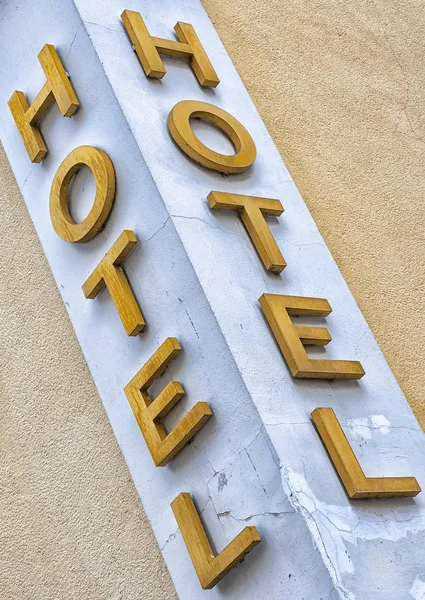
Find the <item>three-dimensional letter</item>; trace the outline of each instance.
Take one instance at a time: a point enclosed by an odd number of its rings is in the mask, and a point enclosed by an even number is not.
[[[121,17],[125,27],[146,75],[152,78],[161,78],[167,73],[159,54],[180,58],[190,58],[192,68],[200,84],[205,87],[214,88],[219,84],[219,80],[198,37],[192,25],[178,21],[174,28],[179,41],[163,39],[151,36],[139,12],[124,10]]]
[[[332,408],[316,408],[311,414],[313,421],[343,484],[350,498],[355,499],[377,497],[415,497],[421,490],[415,477],[366,477],[346,437]]]
[[[148,393],[148,389],[162,374],[170,363],[181,352],[182,348],[176,338],[167,338],[164,342],[127,385],[124,390],[144,438],[156,466],[166,466],[184,446],[201,428],[213,414],[207,402],[198,402],[168,434],[160,421],[165,417],[182,397],[185,393],[182,386],[179,382],[171,381],[156,398],[152,399]]]
[[[285,267],[286,263],[278,246],[265,220],[265,215],[276,216],[280,216],[284,210],[280,200],[221,192],[215,191],[211,191],[207,198],[211,208],[217,210],[237,211],[239,213],[243,223],[249,234],[266,269],[269,271],[280,273]]]
[[[90,146],[80,146],[72,151],[64,160],[56,173],[52,183],[50,197],[50,214],[53,226],[57,234],[64,240],[70,242],[85,242],[91,240],[103,226],[111,210],[115,195],[115,176],[113,164],[108,155],[100,149]],[[83,165],[90,168],[94,176],[96,187],[95,199],[92,208],[86,218],[81,223],[76,223],[69,212],[68,203],[68,191],[72,178]]]
[[[256,149],[253,139],[243,125],[234,117],[219,107],[204,102],[187,100],[177,103],[170,112],[168,119],[169,130],[175,142],[191,159],[205,167],[227,174],[244,172],[252,165],[256,157]],[[233,155],[226,155],[212,150],[202,143],[192,130],[190,120],[196,118],[208,121],[223,131],[231,140],[237,153]]]
[[[215,557],[190,494],[182,492],[171,504],[172,509],[196,572],[203,589],[212,589],[232,569],[239,564],[250,551],[262,541],[256,526],[247,526]]]
[[[329,315],[332,310],[326,299],[279,295],[275,294],[263,294],[259,301],[265,315],[293,377],[300,378],[345,379],[360,379],[365,373],[359,361],[309,359],[303,345],[327,345],[331,340],[328,330],[322,327],[297,326],[292,323],[290,315],[305,315],[325,317]]]
[[[124,230],[117,240],[90,276],[82,286],[85,297],[89,299],[94,299],[105,286],[108,289],[126,332],[130,336],[136,336],[145,328],[145,322],[143,317],[125,274],[120,267],[138,241],[133,231],[129,230]]]
[[[79,103],[54,46],[46,44],[39,53],[38,57],[47,79],[41,90],[30,106],[27,101],[23,92],[19,91],[14,92],[8,102],[12,114],[31,161],[37,163],[41,162],[48,151],[37,125],[51,105],[56,101],[60,111],[64,117],[71,117],[79,107]]]

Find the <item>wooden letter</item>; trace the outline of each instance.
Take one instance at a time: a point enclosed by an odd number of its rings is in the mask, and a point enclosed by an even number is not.
[[[176,427],[167,434],[160,420],[164,418],[184,395],[183,387],[179,382],[171,381],[156,398],[151,399],[148,393],[149,388],[163,373],[172,360],[179,354],[182,349],[176,338],[167,338],[164,342],[127,385],[124,390],[153,459],[156,466],[166,466],[184,446],[201,428],[212,415],[212,411],[207,403],[199,402],[186,414]]]
[[[105,286],[108,289],[126,332],[130,336],[136,336],[145,328],[145,322],[136,300],[131,289],[126,276],[120,267],[137,242],[137,239],[133,231],[125,229],[90,276],[82,286],[85,297],[89,299],[94,299]]]
[[[148,77],[160,79],[165,75],[166,70],[159,54],[180,58],[190,58],[192,68],[200,84],[205,87],[214,88],[219,84],[219,80],[198,37],[192,25],[178,21],[174,28],[179,41],[157,38],[150,35],[140,13],[129,10],[124,10],[121,16],[123,23],[145,72]]]
[[[228,113],[220,108],[208,103],[187,100],[177,103],[170,112],[168,119],[169,130],[176,144],[191,158],[203,166],[227,174],[244,172],[252,165],[256,157],[256,148],[253,140],[249,133],[238,120]],[[237,153],[233,155],[226,155],[213,151],[201,142],[191,129],[190,119],[205,119],[223,131],[231,140]]]
[[[350,498],[355,499],[377,497],[415,497],[421,490],[415,477],[366,477],[346,437],[332,408],[316,408],[311,414],[313,421],[343,484]]]
[[[38,56],[40,62],[47,79],[47,81],[31,105],[27,101],[23,92],[15,90],[8,102],[9,106],[31,161],[37,163],[41,162],[48,151],[37,125],[51,105],[56,101],[61,112],[64,117],[71,117],[79,107],[79,103],[54,46],[45,44]]]
[[[111,210],[115,195],[115,175],[113,165],[108,155],[100,149],[90,146],[80,146],[72,151],[64,160],[56,173],[52,183],[50,197],[50,215],[53,226],[57,234],[64,240],[70,242],[85,242],[90,240],[97,234],[104,224]],[[90,168],[95,179],[96,191],[93,207],[87,217],[80,223],[76,223],[70,214],[68,207],[68,191],[72,178],[83,165]]]
[[[215,557],[190,494],[182,492],[171,504],[172,509],[196,572],[203,589],[211,589],[225,577],[234,567],[238,565],[251,550],[261,542],[261,538],[255,526],[247,526]]]
[[[208,194],[208,201],[211,208],[218,210],[238,211],[243,222],[249,234],[266,269],[269,271],[280,273],[285,267],[286,263],[276,242],[266,223],[264,215],[280,216],[284,210],[280,201],[272,199],[249,196],[213,191]]]
[[[326,345],[332,340],[327,328],[317,327],[294,326],[289,315],[328,316],[332,309],[326,299],[270,294],[263,294],[259,301],[265,315],[293,377],[300,378],[345,379],[360,379],[365,373],[359,361],[352,361],[309,359],[303,345]]]

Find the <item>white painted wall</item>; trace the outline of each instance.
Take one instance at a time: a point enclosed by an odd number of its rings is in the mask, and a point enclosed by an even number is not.
[[[424,486],[424,436],[385,361],[214,30],[198,1],[74,1],[84,23],[70,2],[57,7],[52,0],[34,5],[26,0],[6,14],[1,24],[3,44],[0,130],[3,143],[34,222],[106,410],[181,598],[220,598],[360,598],[406,599],[423,567],[425,516],[422,495],[413,500],[349,501],[308,416],[316,406],[333,406],[368,475],[415,475]],[[177,336],[186,352],[171,365],[169,376],[181,381],[188,393],[176,412],[181,415],[198,400],[209,401],[216,415],[168,468],[155,469],[122,390],[141,365],[167,336]],[[359,359],[367,372],[360,382],[293,381],[262,315],[257,299],[263,292],[326,297],[335,311],[326,321],[333,339],[325,354],[331,358]],[[104,231],[86,245],[68,245],[57,237],[49,220],[48,199],[51,181],[61,161],[74,147],[92,143],[108,152],[116,168],[118,191],[112,215]],[[168,133],[166,119],[175,102],[193,98],[217,104],[240,119],[256,141],[258,157],[252,169],[242,175],[223,177],[192,164],[175,146]],[[218,551],[246,524],[256,524],[265,541],[212,592],[202,592],[170,509],[169,503],[180,491],[191,491]],[[42,165],[31,165],[6,103],[13,90],[22,89],[31,101],[45,80],[36,56],[45,42],[56,45],[82,105],[74,119],[63,119],[55,106],[41,123],[49,153]],[[186,63],[166,58],[167,74],[161,82],[146,79],[118,17],[124,8],[141,11],[153,35],[170,38],[176,20],[192,22],[222,80],[216,91],[201,89]],[[80,286],[124,227],[134,229],[141,242],[127,261],[126,270],[149,326],[139,339],[127,339],[107,292],[92,302],[84,299]],[[266,274],[236,214],[210,212],[205,196],[213,189],[280,198],[285,208],[284,217],[269,222],[288,264],[281,276]],[[204,126],[199,136],[227,150],[227,143]],[[26,26],[31,33],[25,44],[16,44]],[[87,201],[75,211],[82,217]]]

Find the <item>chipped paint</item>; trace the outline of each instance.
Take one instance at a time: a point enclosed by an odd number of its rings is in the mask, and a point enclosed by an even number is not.
[[[410,591],[410,595],[415,599],[413,600],[425,600],[425,582],[418,578],[416,578]]]
[[[347,424],[350,429],[357,435],[366,440],[372,439],[372,432],[370,431],[369,418],[357,418],[355,419],[347,419]]]
[[[370,418],[372,425],[372,427],[379,430],[379,432],[385,435],[391,432],[391,425],[387,418],[383,415],[372,415]]]

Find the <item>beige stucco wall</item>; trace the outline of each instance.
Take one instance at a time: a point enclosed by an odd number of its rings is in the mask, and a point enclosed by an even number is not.
[[[405,394],[421,423],[425,428],[425,317],[425,85],[425,1],[416,0],[202,0],[204,5],[344,276]]]
[[[425,226],[424,196],[425,102],[423,58],[425,54],[425,2],[387,0],[338,2],[329,0],[203,0],[205,6],[310,209],[318,225],[418,418],[425,426],[424,374]],[[3,153],[0,154],[1,233],[0,238],[1,375],[0,434],[0,585],[2,599],[174,599],[174,591],[76,339],[20,193]]]
[[[0,600],[107,600],[173,600],[176,596],[173,586],[86,364],[33,225],[3,150],[0,145],[0,204],[1,208],[0,263],[1,395],[0,412]]]

